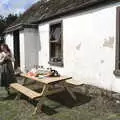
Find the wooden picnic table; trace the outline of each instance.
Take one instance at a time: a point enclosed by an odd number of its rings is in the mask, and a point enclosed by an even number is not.
[[[39,78],[32,76],[30,76],[26,74],[21,74],[22,77],[28,78],[36,81],[44,84],[49,84],[53,83],[67,80],[73,78],[71,77],[66,76],[52,77],[47,77]]]
[[[67,86],[65,83],[66,80],[71,79],[73,78],[71,77],[66,76],[52,77],[47,77],[39,78],[27,75],[28,74],[22,74],[20,75],[26,79],[30,79],[38,82],[42,84],[42,91],[38,92],[34,91],[30,89],[25,86],[23,86],[17,83],[13,83],[9,86],[15,89],[21,93],[27,96],[32,99],[36,99],[40,97],[43,97],[44,99],[45,96],[53,94],[61,91],[65,89],[69,92],[73,99],[76,100],[76,98],[74,94],[72,92]],[[55,84],[61,84],[62,87],[57,88],[56,89]],[[37,110],[37,105],[34,112],[35,114]]]

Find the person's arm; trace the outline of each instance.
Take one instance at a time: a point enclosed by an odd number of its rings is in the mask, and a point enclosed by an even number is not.
[[[0,56],[0,64],[3,63],[6,57],[6,55],[1,53]]]
[[[6,58],[4,59],[8,60],[7,59],[12,61],[13,63],[15,60],[12,54],[8,52],[7,54],[6,52]]]

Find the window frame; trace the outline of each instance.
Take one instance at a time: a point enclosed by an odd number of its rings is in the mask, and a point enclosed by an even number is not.
[[[116,76],[120,76],[120,7],[117,7],[116,12],[116,50],[115,63],[115,68],[114,73]]]
[[[50,23],[49,26],[49,62],[48,63],[53,66],[63,67],[64,66],[63,62],[63,58],[61,62],[55,62],[51,61],[51,44],[50,40],[51,32],[50,30],[52,25],[59,24],[61,24],[61,49],[62,59],[63,57],[63,21],[61,20],[59,21]]]

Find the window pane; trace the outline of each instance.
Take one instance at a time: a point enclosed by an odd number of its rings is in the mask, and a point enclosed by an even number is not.
[[[62,27],[61,23],[56,23],[58,24],[54,24],[50,25],[50,61],[55,62],[59,62],[59,63],[63,61],[62,45],[62,39],[61,41],[62,37],[61,39],[62,34],[61,36],[62,31],[60,30],[62,30],[61,27]]]

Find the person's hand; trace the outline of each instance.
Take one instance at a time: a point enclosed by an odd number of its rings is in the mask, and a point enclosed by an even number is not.
[[[5,58],[5,60],[7,60],[11,58],[10,56],[6,55]]]

